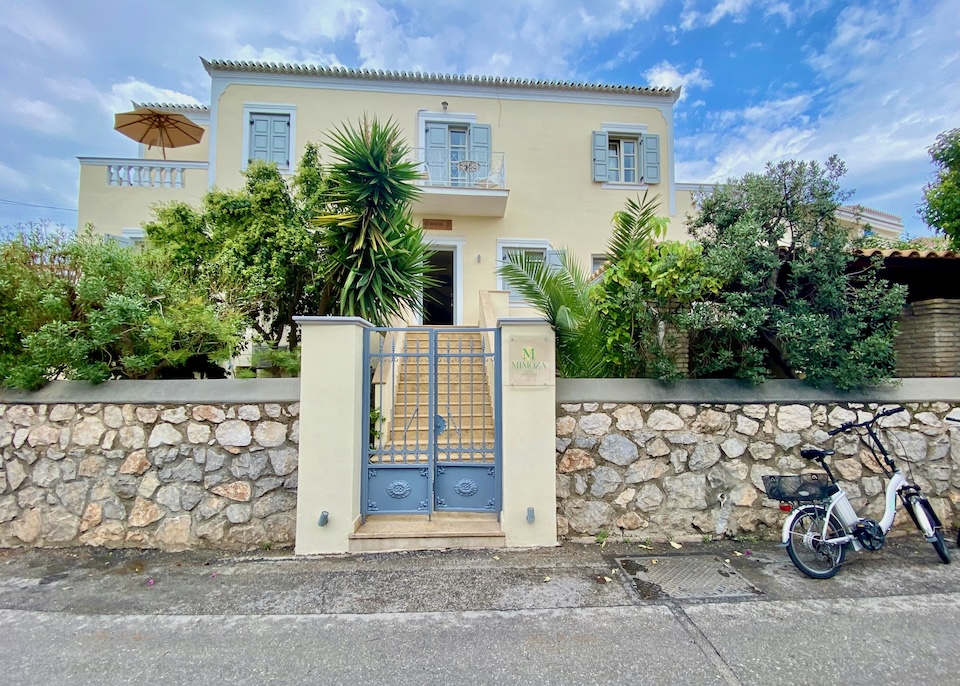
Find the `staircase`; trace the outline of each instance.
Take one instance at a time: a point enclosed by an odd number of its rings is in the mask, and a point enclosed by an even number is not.
[[[459,332],[452,328],[438,333],[438,359],[436,367],[437,413],[443,420],[444,429],[437,436],[438,457],[443,460],[493,461],[495,426],[491,390],[484,359],[458,357],[463,354],[478,353],[483,350],[482,334],[477,332]],[[386,447],[427,448],[431,422],[429,388],[428,332],[406,332],[403,350],[406,355],[424,352],[423,356],[405,357],[398,374],[393,409],[393,416]],[[416,461],[426,461],[427,455],[421,455]]]
[[[495,463],[495,422],[491,381],[493,364],[481,358],[460,356],[485,351],[483,334],[475,331],[458,331],[454,326],[437,333],[436,390],[437,394],[436,415],[442,417],[443,430],[436,433],[436,457],[439,462]],[[505,539],[496,513],[434,512],[429,518],[423,515],[371,514],[350,539],[350,552],[373,552],[457,548],[496,548],[505,546]],[[427,464],[429,460],[430,428],[432,423],[429,382],[429,330],[406,331],[401,352],[411,357],[399,358],[393,397],[392,414],[385,426],[380,459],[387,463]],[[408,452],[390,454],[391,450]]]

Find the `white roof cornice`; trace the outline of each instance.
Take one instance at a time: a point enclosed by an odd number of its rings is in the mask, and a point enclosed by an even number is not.
[[[680,96],[681,89],[623,86],[552,80],[540,80],[486,76],[431,74],[407,72],[222,60],[208,60],[201,58],[203,65],[212,78],[230,83],[237,83],[310,87],[324,87],[332,89],[458,95],[465,97],[484,97],[654,106],[660,108],[672,106]]]

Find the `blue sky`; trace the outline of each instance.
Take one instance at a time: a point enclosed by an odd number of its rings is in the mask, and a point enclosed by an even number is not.
[[[209,82],[198,57],[311,63],[385,69],[515,76],[623,84],[685,87],[676,111],[678,181],[713,182],[762,168],[767,161],[790,158],[823,160],[836,152],[848,165],[847,187],[857,190],[853,201],[901,216],[909,233],[926,233],[914,209],[933,171],[926,150],[939,132],[960,126],[960,23],[957,0],[902,1],[758,0],[531,0],[438,1],[400,0],[185,1],[125,2],[117,0],[0,0],[0,123],[7,135],[0,137],[0,226],[42,218],[75,226],[79,168],[76,156],[136,156],[136,145],[112,130],[112,114],[129,109],[130,100],[209,104]]]

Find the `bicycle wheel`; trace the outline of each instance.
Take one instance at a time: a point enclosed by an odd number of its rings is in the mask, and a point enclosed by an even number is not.
[[[950,564],[951,556],[946,546],[942,528],[928,500],[911,499],[910,504],[913,509],[914,519],[923,535],[933,546],[943,563]],[[933,532],[929,537],[925,532],[929,530]]]
[[[805,506],[800,509],[791,526],[786,547],[790,559],[801,572],[814,579],[825,579],[833,577],[839,570],[845,558],[846,548],[845,544],[832,544],[823,542],[823,538],[826,509],[820,506]],[[831,514],[826,530],[828,538],[843,535],[842,527],[837,519]]]

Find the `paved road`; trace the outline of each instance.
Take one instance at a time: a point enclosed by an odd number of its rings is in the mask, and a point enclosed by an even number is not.
[[[591,546],[525,552],[424,554],[309,560],[239,558],[226,559],[134,553],[36,552],[0,553],[0,684],[23,684],[455,684],[888,684],[910,679],[929,684],[960,684],[960,565],[938,565],[929,546],[895,545],[877,556],[858,557],[832,582],[814,582],[797,575],[781,550],[765,545],[740,558],[738,545],[686,546],[685,551],[730,557],[739,572],[765,591],[762,597],[715,602],[641,601],[626,582],[601,583],[614,555],[677,553]]]

